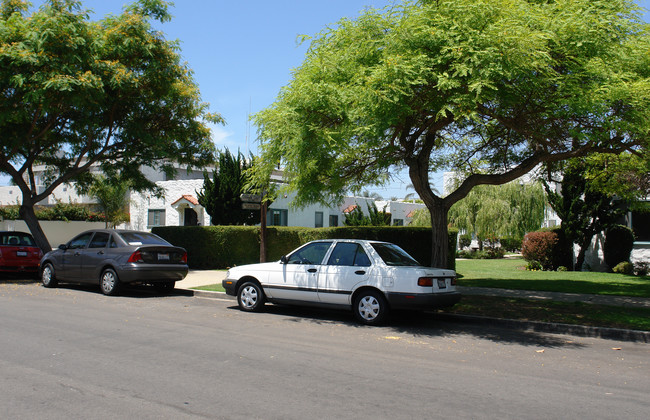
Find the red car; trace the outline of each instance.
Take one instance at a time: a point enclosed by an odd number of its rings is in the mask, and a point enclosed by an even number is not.
[[[37,275],[39,271],[40,260],[43,255],[42,251],[37,247],[33,238],[29,233],[9,231],[0,231],[0,272],[8,272],[12,273],[21,272]]]

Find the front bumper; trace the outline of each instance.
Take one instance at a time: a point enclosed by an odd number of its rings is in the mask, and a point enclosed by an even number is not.
[[[390,292],[386,294],[390,307],[396,309],[419,310],[431,310],[444,308],[453,306],[461,300],[461,294],[458,292],[432,293],[424,294],[414,294]]]
[[[237,281],[235,280],[230,279],[226,279],[222,281],[222,287],[224,288],[227,295],[234,296],[236,295],[236,287]]]

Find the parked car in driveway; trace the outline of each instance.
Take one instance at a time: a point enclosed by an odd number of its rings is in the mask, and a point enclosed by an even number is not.
[[[99,229],[84,232],[75,237],[67,243],[44,255],[41,261],[41,279],[44,287],[55,287],[60,282],[66,282],[99,284],[101,291],[107,295],[117,294],[122,284],[151,284],[160,289],[173,289],[176,281],[182,280],[188,273],[187,254],[184,248],[176,247],[154,234],[147,232],[121,230]]]
[[[460,300],[460,295],[456,288],[456,273],[452,270],[423,267],[397,245],[385,242],[362,240],[335,239],[310,242],[283,257],[277,262],[247,265],[231,268],[222,283],[228,295],[237,296],[238,304],[242,311],[261,311],[265,302],[336,307],[351,309],[358,322],[370,325],[380,324],[387,320],[390,309],[429,310],[452,306]]]
[[[23,232],[7,231],[0,231],[0,272],[37,274],[39,270],[39,264],[43,254],[39,247],[38,248],[31,234]]]

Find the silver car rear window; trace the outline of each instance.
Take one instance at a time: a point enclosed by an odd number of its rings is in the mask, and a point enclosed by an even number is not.
[[[171,245],[161,238],[153,234],[145,232],[119,232],[118,234],[124,241],[130,245]]]

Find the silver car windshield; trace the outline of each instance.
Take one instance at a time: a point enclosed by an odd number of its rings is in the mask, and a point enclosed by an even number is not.
[[[399,247],[393,244],[383,243],[371,243],[371,245],[379,255],[386,265],[391,266],[420,266],[420,264],[412,257]]]
[[[153,234],[145,232],[119,232],[118,234],[124,241],[130,245],[171,245],[161,238]]]

